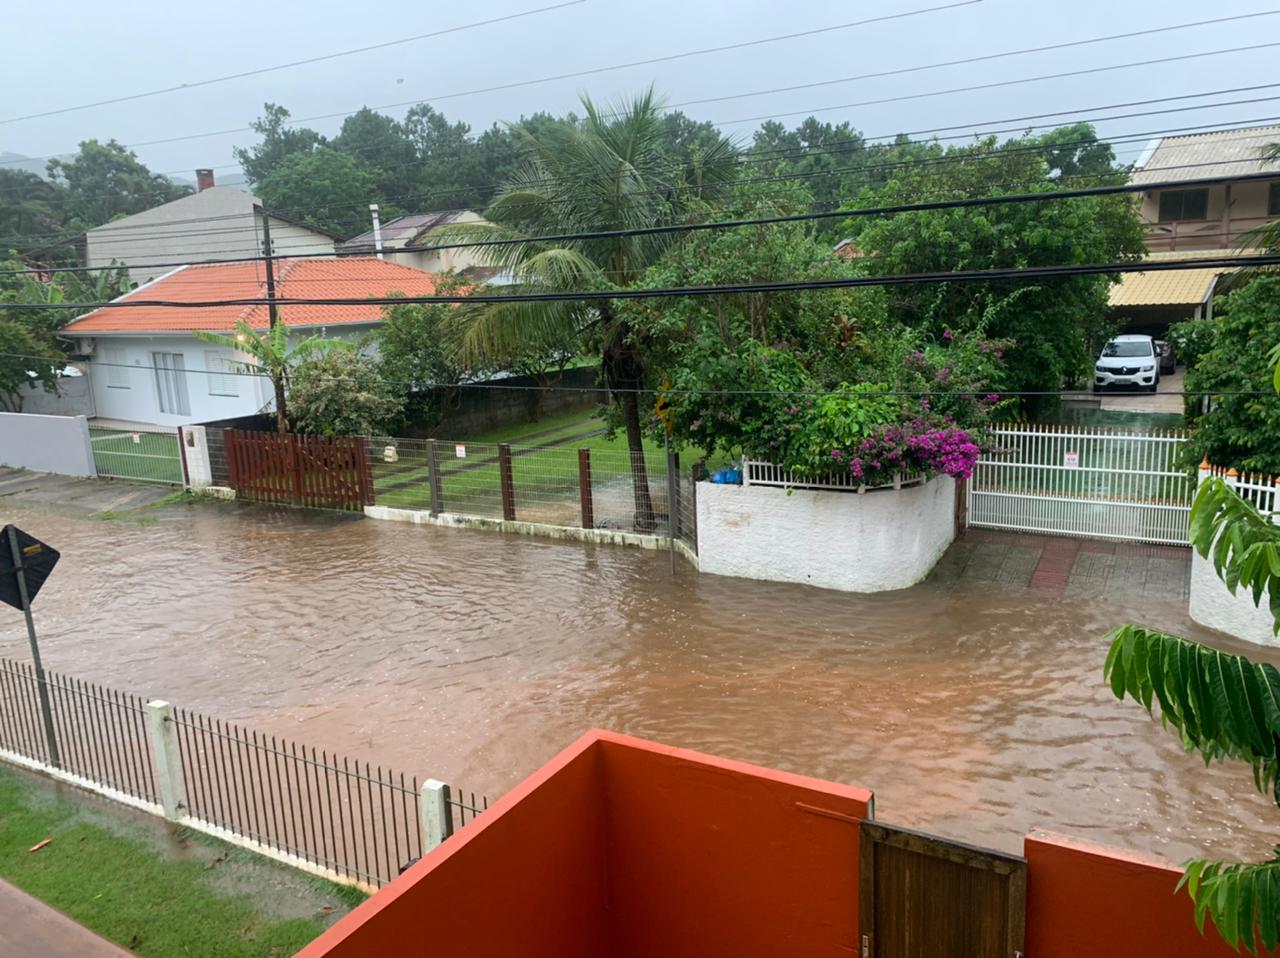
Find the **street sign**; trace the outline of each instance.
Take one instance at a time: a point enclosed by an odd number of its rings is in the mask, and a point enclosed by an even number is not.
[[[654,407],[655,416],[665,425],[668,436],[673,430],[673,408],[665,391],[671,388],[669,380],[664,379],[662,386],[663,391],[658,394]]]
[[[10,524],[0,531],[0,546],[7,546],[11,543],[10,530],[16,534],[17,547],[25,575],[28,604],[34,600],[61,555],[56,550]],[[0,548],[0,600],[18,609],[24,609],[18,581],[17,570],[9,548]]]

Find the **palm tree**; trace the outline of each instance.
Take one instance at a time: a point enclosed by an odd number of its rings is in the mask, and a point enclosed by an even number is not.
[[[1244,233],[1237,242],[1237,247],[1241,249],[1251,249],[1267,251],[1280,251],[1280,216]],[[1263,163],[1280,164],[1280,141],[1264,146],[1260,152]],[[1263,271],[1270,271],[1270,267],[1257,267],[1241,271],[1241,279],[1247,279]]]
[[[259,331],[243,320],[238,320],[232,334],[197,331],[193,334],[198,338],[250,356],[255,362],[241,364],[246,371],[267,374],[271,379],[274,389],[277,432],[284,433],[289,431],[286,403],[286,396],[290,369],[298,362],[315,353],[334,348],[351,348],[350,344],[337,340],[328,340],[316,335],[291,345],[287,325],[282,322],[275,323],[265,330]]]
[[[487,223],[455,226],[441,233],[444,242],[502,240],[504,244],[477,248],[487,262],[516,281],[504,291],[523,293],[599,292],[599,297],[584,301],[553,301],[488,304],[458,310],[459,349],[471,358],[501,360],[529,347],[586,340],[598,345],[605,382],[620,411],[630,452],[637,530],[652,531],[654,520],[643,453],[639,392],[646,380],[645,349],[636,331],[617,309],[609,292],[635,285],[675,242],[671,234],[613,236],[557,240],[534,240],[538,235],[572,235],[687,222],[704,203],[726,196],[737,170],[735,146],[722,137],[695,149],[689,162],[679,160],[666,141],[660,104],[652,89],[605,112],[584,95],[585,118],[575,124],[559,124],[534,132],[513,127],[530,155],[524,168],[504,186],[485,212]]]
[[[1233,758],[1251,765],[1255,786],[1280,806],[1280,670],[1178,637],[1130,625],[1114,630],[1104,671],[1116,696],[1136,699],[1154,716],[1157,705],[1162,722],[1176,731],[1188,751],[1197,750],[1206,762]],[[1201,485],[1191,511],[1190,536],[1194,548],[1204,557],[1212,557],[1216,572],[1233,593],[1243,586],[1258,605],[1267,595],[1277,634],[1280,629],[1280,517],[1263,514],[1220,479],[1214,477]],[[1280,940],[1280,848],[1278,844],[1268,862],[1230,863],[1193,860],[1186,865],[1182,881],[1194,902],[1195,918],[1202,931],[1207,914],[1224,940],[1238,949],[1241,943],[1253,954],[1259,944],[1270,953]],[[1275,389],[1280,393],[1280,349],[1270,353],[1275,366]]]

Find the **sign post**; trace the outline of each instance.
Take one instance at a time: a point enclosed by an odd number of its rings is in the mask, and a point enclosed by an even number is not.
[[[48,685],[41,659],[30,604],[59,558],[59,552],[11,525],[4,526],[3,535],[7,542],[13,566],[0,580],[0,600],[22,610],[24,614],[37,681],[38,696],[50,763],[56,768],[62,767],[54,727]]]

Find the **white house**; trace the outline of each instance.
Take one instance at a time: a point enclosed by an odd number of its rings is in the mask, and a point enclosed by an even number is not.
[[[149,282],[171,271],[173,267],[159,264],[219,259],[223,260],[262,255],[262,217],[269,216],[273,251],[282,256],[334,252],[336,237],[274,213],[264,214],[259,199],[235,186],[215,186],[212,170],[197,170],[198,192],[87,231],[84,237],[83,261],[85,266],[107,266],[117,262],[127,265],[131,281],[138,284]]]
[[[158,300],[173,303],[266,298],[263,262],[239,262],[213,265],[181,267],[68,324],[64,334],[76,340],[76,352],[88,357],[87,368],[95,417],[129,423],[175,426],[251,415],[273,409],[273,393],[269,378],[245,374],[242,365],[247,356],[195,337],[195,330],[230,333],[241,318],[258,330],[269,325],[267,306],[128,306],[123,304]],[[431,295],[436,291],[436,276],[376,258],[278,260],[275,264],[277,298],[365,298],[394,294]],[[356,306],[280,305],[279,319],[300,336],[319,335],[352,340],[359,339],[383,319],[382,307],[373,304]]]

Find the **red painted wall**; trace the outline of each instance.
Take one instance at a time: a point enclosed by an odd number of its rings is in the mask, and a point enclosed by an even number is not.
[[[348,915],[299,954],[299,958],[391,958],[395,956],[526,956],[530,958],[594,958],[611,953],[605,893],[602,835],[603,819],[598,784],[598,754],[592,749],[571,748],[529,778],[475,822]]]
[[[607,802],[605,829],[610,900],[614,903],[612,956],[712,956],[850,956],[858,953],[858,820],[866,818],[871,792],[605,734],[601,742],[601,771]]]
[[[1224,944],[1207,924],[1203,938],[1195,928],[1191,903],[1185,892],[1174,893],[1181,871],[1161,862],[1099,848],[1053,834],[1037,833],[1025,839],[1024,852],[1028,862],[1027,917],[1027,955],[1042,958],[1137,958],[1148,956],[1187,958],[1227,958],[1238,954]]]

